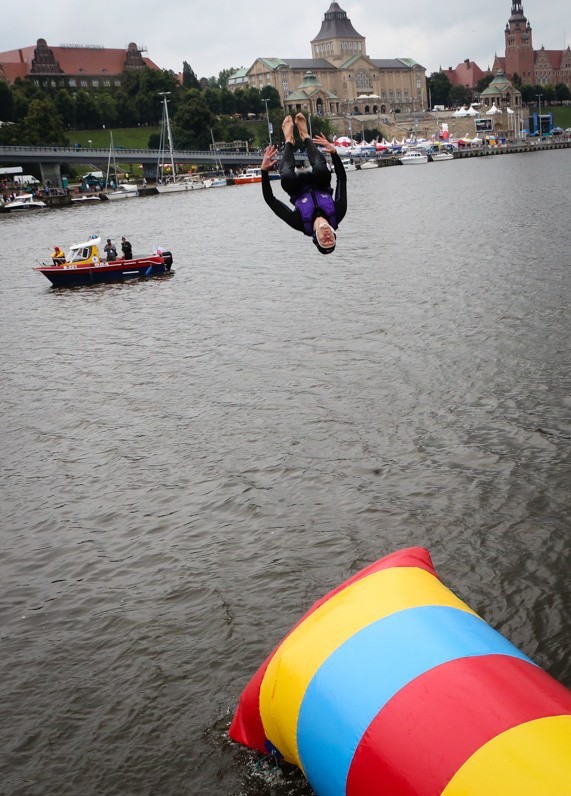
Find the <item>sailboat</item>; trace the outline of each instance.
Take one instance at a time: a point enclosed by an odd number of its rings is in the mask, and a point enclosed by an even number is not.
[[[161,123],[159,149],[159,156],[157,164],[156,183],[156,190],[160,193],[166,193],[179,192],[204,188],[204,184],[201,179],[194,175],[183,175],[177,176],[174,158],[172,135],[168,110],[167,95],[171,92],[161,92],[163,99],[163,115]],[[169,157],[170,174],[165,176],[165,159],[167,148]]]
[[[117,170],[114,152],[113,137],[112,131],[110,131],[110,145],[105,185],[104,189],[100,196],[110,200],[114,200],[130,198],[138,196],[138,190],[136,185],[124,184],[119,184],[117,177]],[[114,188],[108,191],[106,186],[111,185],[110,179],[111,171],[111,161],[113,161],[113,166]]]
[[[215,152],[217,159],[217,166],[220,173],[204,179],[204,185],[206,188],[217,187],[225,187],[228,183],[224,172],[223,165],[215,145],[214,136],[212,129],[210,129],[211,135],[213,152]]]

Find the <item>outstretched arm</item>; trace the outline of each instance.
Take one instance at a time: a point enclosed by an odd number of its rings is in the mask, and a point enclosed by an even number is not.
[[[324,148],[329,154],[336,152],[336,148],[325,136],[325,135],[321,133],[312,138],[313,143]]]
[[[267,171],[275,165],[277,161],[277,150],[274,145],[270,145],[265,148],[264,155],[261,166],[262,171]]]
[[[268,171],[277,161],[277,150],[275,146],[271,145],[266,148],[261,166],[262,172],[262,186],[263,196],[265,201],[275,214],[291,227],[299,231],[303,231],[303,224],[299,211],[290,209],[287,205],[274,197],[269,176]]]

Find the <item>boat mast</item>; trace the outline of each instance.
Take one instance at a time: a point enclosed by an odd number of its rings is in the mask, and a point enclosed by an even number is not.
[[[174,162],[173,145],[172,136],[168,111],[168,102],[167,97],[172,92],[158,92],[163,97],[164,117],[164,123],[166,127],[166,132],[169,149],[173,181],[176,177],[176,170]]]
[[[110,132],[110,145],[107,168],[105,185],[105,189],[107,188],[109,181],[111,158],[113,158],[114,171],[115,185],[116,188],[118,184],[117,171],[115,157],[114,153],[113,136],[112,130]]]
[[[111,139],[109,151],[107,168],[106,173],[105,185],[105,189],[107,189],[109,181],[110,165],[111,161],[112,147],[112,136]]]
[[[217,159],[217,163],[218,167],[221,171],[223,171],[223,167],[221,159],[217,149],[216,148],[213,132],[212,128],[210,128],[211,138],[213,147],[213,151]]]

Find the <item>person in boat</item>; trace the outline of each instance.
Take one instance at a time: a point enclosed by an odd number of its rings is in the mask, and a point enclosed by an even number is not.
[[[58,245],[54,245],[54,250],[51,256],[54,266],[59,266],[63,265],[66,261],[65,255]]]
[[[107,262],[111,262],[117,260],[117,251],[115,246],[110,239],[108,239],[104,248],[106,255]]]
[[[122,236],[121,247],[123,254],[123,258],[130,261],[133,257],[132,252],[132,247],[130,242],[124,237]]]
[[[262,164],[262,187],[264,199],[274,213],[290,226],[310,237],[320,253],[329,254],[336,248],[336,229],[347,212],[346,173],[334,145],[322,134],[310,138],[305,117],[301,112],[294,118],[300,137],[306,148],[311,170],[296,171],[294,151],[295,142],[294,131],[294,121],[290,115],[285,117],[282,128],[286,142],[279,168],[282,189],[288,194],[295,209],[291,209],[284,203],[274,197],[268,172],[277,162],[277,149],[272,144],[265,149]],[[322,147],[330,154],[336,175],[335,195],[331,186],[331,175],[325,157],[318,147]]]

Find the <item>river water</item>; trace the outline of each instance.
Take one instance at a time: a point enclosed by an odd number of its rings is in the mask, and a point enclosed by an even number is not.
[[[326,257],[269,212],[255,184],[0,218],[2,285],[2,517],[0,706],[0,792],[14,796],[56,794],[299,796],[311,793],[300,774],[276,767],[228,741],[227,729],[242,688],[270,650],[314,600],[362,567],[403,545],[427,546],[441,577],[482,616],[557,678],[570,685],[569,409],[569,152],[561,150],[348,173],[349,211],[341,226],[336,254]],[[121,285],[56,291],[31,267],[57,244],[65,247],[95,233],[118,241],[125,234],[140,255],[158,244],[173,251],[175,272],[171,277]]]

